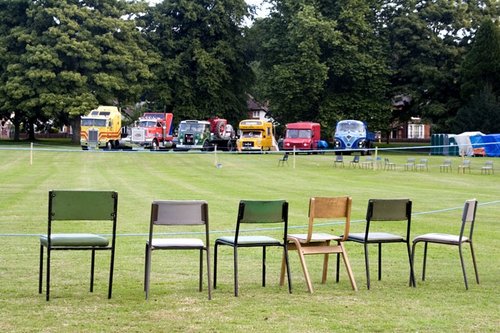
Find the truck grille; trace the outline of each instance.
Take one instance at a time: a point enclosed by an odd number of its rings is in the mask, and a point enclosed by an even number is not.
[[[145,130],[143,129],[139,129],[133,128],[132,131],[132,142],[145,142],[146,138],[145,137]]]
[[[243,147],[246,148],[253,148],[254,146],[254,142],[243,142]]]
[[[184,144],[189,145],[193,145],[194,143],[194,135],[192,134],[185,134],[185,137]]]
[[[98,130],[89,130],[88,133],[88,142],[91,143],[97,144],[98,140]]]

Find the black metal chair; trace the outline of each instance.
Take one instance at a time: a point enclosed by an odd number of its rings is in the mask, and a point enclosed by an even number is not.
[[[378,244],[378,280],[381,280],[382,272],[382,244],[387,243],[405,243],[407,248],[409,264],[410,264],[410,286],[414,286],[414,278],[410,245],[410,232],[411,222],[412,202],[408,199],[369,199],[366,217],[366,227],[364,233],[350,233],[347,240],[362,243],[364,247],[367,284],[367,288],[370,289],[370,280],[369,261],[368,244]],[[405,234],[402,235],[384,232],[375,232],[371,231],[372,225],[376,221],[401,221],[406,223]]]
[[[416,245],[420,242],[424,242],[424,251],[422,275],[422,280],[425,281],[426,263],[428,243],[458,246],[460,259],[466,289],[468,289],[468,284],[462,250],[462,245],[465,243],[469,243],[471,251],[473,265],[475,273],[476,281],[479,285],[479,279],[473,245],[473,240],[472,242],[474,228],[475,218],[477,207],[477,199],[466,200],[464,207],[462,217],[462,221],[459,235],[436,233],[430,233],[419,236],[413,239],[412,257],[414,257]]]
[[[356,168],[356,167],[360,165],[360,156],[358,155],[354,155],[353,159],[350,162],[350,167]]]
[[[40,236],[39,286],[39,293],[42,294],[44,248],[47,248],[46,285],[46,300],[49,301],[50,294],[51,260],[52,251],[61,250],[84,250],[91,251],[91,261],[90,292],[93,292],[94,281],[95,251],[111,251],[109,279],[108,298],[112,297],[112,289],[114,262],[116,233],[117,211],[118,193],[111,191],[77,191],[55,190],[49,192],[48,215],[48,228],[47,235]],[[111,222],[110,234],[111,238],[111,244],[109,238],[93,233],[53,233],[57,221],[57,231],[63,228],[69,229],[69,223],[72,229],[81,225],[79,221],[85,225],[85,231],[94,231],[96,227],[96,221]]]
[[[233,248],[234,270],[234,293],[237,297],[239,292],[238,283],[238,248],[262,247],[263,251],[262,266],[262,286],[265,287],[266,279],[266,251],[267,247],[282,247],[286,266],[289,292],[291,293],[291,281],[288,258],[287,242],[288,218],[288,203],[283,200],[260,201],[242,200],[239,204],[235,235],[223,237],[216,239],[214,249],[214,289],[216,289],[217,279],[217,271],[218,247],[225,245]],[[268,223],[283,224],[280,233],[282,233],[281,240],[272,237],[260,235],[241,236],[241,224],[250,224],[254,225],[263,224],[270,224]]]
[[[209,228],[208,205],[206,201],[198,200],[168,200],[162,201],[158,200],[152,202],[149,235],[145,250],[145,265],[144,288],[147,300],[149,296],[151,261],[152,251],[157,250],[199,250],[199,291],[202,292],[203,268],[203,251],[206,252],[208,284],[208,299],[211,300],[211,282],[209,240]],[[205,231],[205,241],[198,238],[155,238],[154,226],[198,226],[203,224]]]
[[[288,164],[289,153],[288,152],[284,154],[278,161],[278,166],[284,166],[285,163]]]
[[[343,155],[337,155],[335,156],[334,167],[337,167],[337,164],[340,164],[343,168],[344,166],[344,164]]]

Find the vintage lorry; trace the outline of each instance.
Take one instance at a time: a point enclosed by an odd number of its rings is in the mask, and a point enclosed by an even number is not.
[[[116,106],[100,106],[96,109],[92,110],[86,115],[81,117],[80,143],[83,150],[104,148],[107,149],[119,148],[121,144],[122,134],[122,114]]]
[[[278,151],[278,145],[274,137],[273,124],[267,120],[257,119],[249,119],[240,121],[239,127],[240,137],[237,142],[238,151]]]
[[[321,134],[321,128],[319,123],[309,122],[298,122],[286,124],[286,128],[285,135],[283,142],[283,150],[302,150],[309,151],[314,150],[321,149],[325,148],[324,143],[320,138]]]
[[[359,152],[363,155],[366,154],[370,154],[370,149],[372,146],[375,139],[375,134],[367,129],[366,123],[358,120],[342,120],[337,123],[334,135],[334,148],[338,154],[355,152]]]
[[[131,148],[139,147],[144,148],[148,148],[152,150],[169,149],[173,148],[173,113],[144,113],[138,120],[135,125],[131,130],[130,141]]]
[[[215,117],[207,120],[209,121],[191,120],[185,120],[180,122],[178,129],[178,133],[176,146],[175,150],[205,150],[203,151],[213,150],[217,147],[218,150],[233,151],[236,146],[236,134],[232,125],[228,124],[227,120],[222,118]]]

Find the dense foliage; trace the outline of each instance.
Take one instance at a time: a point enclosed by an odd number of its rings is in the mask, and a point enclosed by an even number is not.
[[[467,119],[473,117],[484,119],[485,123],[498,112],[500,47],[498,40],[500,3],[493,0],[458,1],[438,0],[268,0],[271,8],[268,17],[256,19],[250,27],[244,24],[254,11],[242,0],[165,0],[151,7],[143,0],[9,0],[0,2],[0,110],[0,118],[13,120],[17,134],[22,124],[33,139],[36,125],[51,123],[56,127],[73,122],[77,134],[79,116],[100,104],[112,104],[125,107],[141,103],[151,110],[173,112],[177,121],[188,118],[204,119],[216,115],[228,118],[234,123],[245,117],[247,92],[263,102],[269,102],[270,112],[280,123],[302,120],[317,121],[325,127],[332,127],[338,119],[355,118],[367,121],[373,130],[389,130],[392,124],[418,116],[432,123],[437,131],[475,129]],[[498,127],[482,127],[483,131],[498,131]],[[402,100],[400,107],[394,108],[394,102]]]

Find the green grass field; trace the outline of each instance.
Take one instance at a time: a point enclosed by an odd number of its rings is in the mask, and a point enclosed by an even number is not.
[[[60,151],[37,145],[30,164],[30,151],[25,146],[20,151],[13,144],[0,147],[0,210],[0,332],[265,332],[274,331],[297,332],[344,332],[358,331],[381,332],[456,332],[497,332],[500,326],[500,256],[498,249],[500,234],[500,174],[482,175],[479,170],[486,159],[473,158],[471,174],[458,174],[456,167],[461,159],[455,156],[453,173],[439,173],[443,157],[431,156],[429,172],[407,172],[401,167],[411,152],[380,151],[380,155],[399,165],[396,171],[354,169],[333,167],[334,155],[299,155],[282,168],[277,166],[280,155],[268,154],[258,155],[212,154],[129,152],[83,152],[76,148]],[[156,251],[153,255],[150,300],[145,302],[143,290],[144,248],[148,227],[151,201],[155,199],[203,199],[209,202],[212,246],[218,236],[231,234],[234,227],[239,199],[287,199],[290,205],[290,225],[294,232],[305,230],[309,197],[349,195],[353,197],[352,232],[362,232],[367,202],[370,198],[408,197],[413,200],[412,237],[429,232],[457,233],[464,201],[476,197],[479,202],[475,235],[475,247],[481,283],[476,285],[468,248],[465,253],[470,290],[464,288],[457,247],[429,246],[426,282],[420,280],[423,246],[417,248],[415,268],[418,288],[408,288],[408,265],[404,244],[385,245],[383,252],[383,279],[376,281],[376,247],[371,248],[372,288],[367,291],[362,246],[355,243],[346,243],[359,291],[352,291],[345,270],[341,270],[341,281],[335,284],[333,265],[328,283],[321,285],[321,257],[307,257],[315,293],[308,294],[296,252],[292,252],[290,259],[294,293],[278,286],[281,251],[268,250],[267,287],[260,287],[260,250],[240,249],[240,298],[233,297],[232,251],[222,247],[219,260],[218,288],[213,293],[213,301],[207,301],[206,292],[197,292],[197,252]],[[96,189],[116,190],[119,194],[118,234],[113,297],[107,300],[108,253],[97,254],[95,292],[88,293],[90,255],[85,252],[58,252],[54,253],[50,303],[38,291],[39,235],[46,232],[47,192],[52,189]],[[332,223],[321,228],[323,232],[341,233],[343,227]]]

